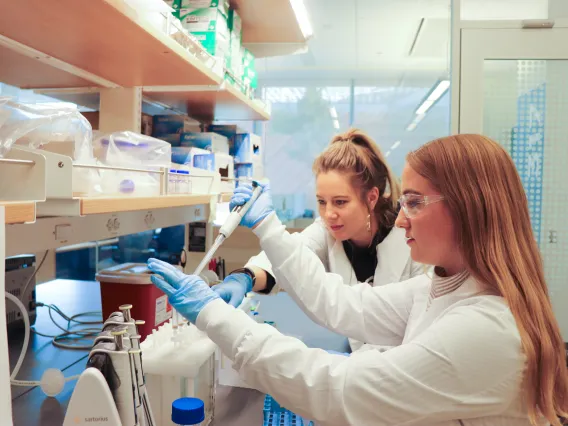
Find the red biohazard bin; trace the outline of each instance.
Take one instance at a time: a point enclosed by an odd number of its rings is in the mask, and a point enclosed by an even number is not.
[[[153,285],[150,278],[152,274],[146,264],[126,263],[100,271],[96,276],[96,280],[100,282],[103,318],[108,318],[110,314],[117,311],[120,305],[132,304],[131,317],[135,320],[144,320],[145,324],[138,327],[139,332],[143,341],[147,335],[152,333],[153,329],[162,324],[172,317],[172,309],[168,302],[167,297],[163,292]]]

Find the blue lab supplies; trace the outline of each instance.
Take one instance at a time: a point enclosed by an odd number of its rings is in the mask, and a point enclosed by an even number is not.
[[[172,412],[171,419],[174,424],[182,426],[198,425],[205,420],[205,415],[204,402],[197,398],[180,398],[172,402]]]
[[[181,147],[193,147],[201,149],[205,149],[214,152],[229,154],[229,141],[225,136],[214,133],[213,132],[205,133],[188,132],[181,135]]]
[[[263,426],[313,426],[313,422],[304,419],[281,406],[276,400],[269,395],[266,395],[264,404],[263,413],[264,418],[263,422]]]
[[[236,178],[246,177],[247,178],[251,178],[252,180],[253,174],[253,165],[251,164],[236,164],[236,168],[235,172]]]
[[[186,117],[179,115],[153,115],[153,137],[159,137],[159,135],[178,134],[185,132]]]
[[[172,155],[171,159],[172,163],[193,166],[193,160],[194,156],[199,155],[209,155],[210,151],[205,150],[197,148],[181,147],[172,147]]]
[[[236,125],[211,124],[207,127],[208,132],[213,132],[222,135],[226,137],[230,140],[234,140],[235,136],[240,133],[246,133]]]
[[[253,163],[255,160],[260,159],[261,151],[261,138],[257,135],[250,133],[243,134],[237,134],[234,138],[234,155],[236,163]]]
[[[199,168],[210,171],[215,171],[215,153],[209,153],[207,154],[202,154],[194,155],[193,160],[193,167]]]

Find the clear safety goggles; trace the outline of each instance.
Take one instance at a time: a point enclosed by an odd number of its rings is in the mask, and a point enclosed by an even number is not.
[[[399,203],[406,217],[410,219],[415,217],[429,204],[435,203],[444,200],[444,196],[427,196],[415,194],[403,194],[399,199]]]

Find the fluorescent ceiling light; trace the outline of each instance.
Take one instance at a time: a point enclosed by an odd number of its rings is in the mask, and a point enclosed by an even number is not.
[[[389,152],[388,150],[385,154],[385,157],[388,157],[391,153],[390,149]]]
[[[336,120],[333,120],[333,124],[335,129],[340,129],[340,125],[338,120],[334,119]]]
[[[418,115],[422,115],[426,113],[434,103],[434,102],[428,99],[422,103],[416,111],[415,113]]]
[[[429,109],[443,96],[450,86],[450,80],[443,80],[438,82],[425,100],[421,104],[417,109],[415,113],[418,115],[426,114]]]
[[[391,147],[389,151],[393,151],[394,150],[401,144],[401,141],[396,141]]]
[[[417,123],[413,122],[407,127],[406,131],[407,130],[408,131],[412,131],[416,129],[417,125]]]
[[[330,107],[330,113],[332,118],[337,119],[338,117],[337,112],[335,107]]]
[[[299,25],[305,39],[309,39],[313,34],[312,26],[309,19],[306,7],[303,0],[290,0],[291,5],[294,12]]]
[[[441,80],[438,85],[432,92],[428,98],[428,100],[430,100],[434,102],[440,98],[448,89],[450,85],[450,81],[448,80]]]

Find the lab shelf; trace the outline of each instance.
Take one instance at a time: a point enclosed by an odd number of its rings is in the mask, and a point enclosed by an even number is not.
[[[168,195],[153,197],[142,197],[138,198],[132,197],[99,197],[81,198],[81,215],[86,216],[86,215],[135,211],[160,209],[208,204],[211,200],[212,195],[204,194],[193,194],[191,195]]]
[[[144,101],[155,102],[171,107],[175,110],[186,113],[192,118],[202,122],[208,122],[226,120],[230,121],[239,120],[270,120],[270,113],[267,107],[262,101],[249,98],[238,89],[227,82],[216,85],[194,86],[143,86]],[[35,91],[38,93],[56,98],[63,101],[70,102],[95,110],[99,110],[100,102],[100,95],[96,86],[86,88],[77,88],[66,90],[48,89]]]
[[[36,211],[34,202],[0,202],[0,207],[5,207],[5,224],[13,224],[34,222],[36,218]]]
[[[49,88],[74,87],[80,87],[93,85],[93,83],[84,79],[40,61],[34,57],[29,57],[8,48],[0,44],[0,81],[5,83],[24,88],[38,87]],[[0,4],[0,10],[4,9],[4,4]]]
[[[0,80],[23,88],[68,87],[94,86],[69,73],[52,70],[48,72],[40,63],[51,63],[57,67],[61,61],[85,72],[85,79],[89,79],[88,75],[93,75],[105,80],[95,84],[108,87],[119,86],[129,87],[151,85],[202,85],[219,84],[222,78],[165,33],[147,21],[122,0],[91,0],[87,1],[63,0],[52,2],[41,0],[19,0],[0,2],[0,25],[1,31],[0,44],[7,46],[24,45],[18,49],[18,57],[0,61]],[[32,56],[24,47],[39,51],[41,55]],[[37,59],[36,65],[31,68],[29,59]]]
[[[275,56],[291,54],[305,47],[306,41],[293,9],[291,1],[273,0],[231,0],[231,4],[238,12],[243,22],[243,44],[257,57]]]
[[[233,194],[231,193],[220,193],[219,196],[218,202],[221,203],[226,203],[230,201]]]
[[[186,110],[189,116],[200,121],[209,122],[216,120],[270,120],[270,114],[263,102],[249,98],[233,86],[225,82],[218,86],[177,86],[143,87],[143,93],[148,98],[172,106],[179,110]]]

